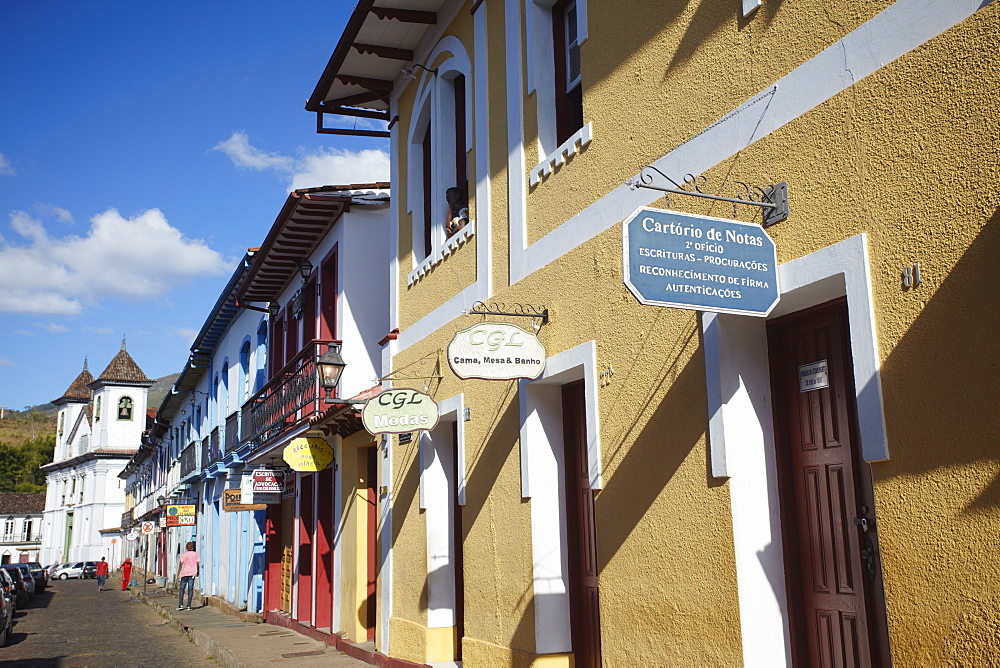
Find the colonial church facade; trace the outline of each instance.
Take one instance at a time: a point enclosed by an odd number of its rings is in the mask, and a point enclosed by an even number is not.
[[[52,402],[58,406],[57,434],[53,462],[43,467],[47,477],[40,560],[43,564],[112,558],[114,540],[122,540],[118,530],[125,503],[124,482],[117,476],[139,447],[142,434],[146,428],[148,388],[153,384],[128,353],[123,339],[121,350],[95,380],[85,360],[83,369],[61,397]]]

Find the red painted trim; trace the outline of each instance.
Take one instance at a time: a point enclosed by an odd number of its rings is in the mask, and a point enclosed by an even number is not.
[[[281,605],[281,557],[282,553],[281,530],[282,504],[273,504],[268,506],[265,524],[265,571],[264,594],[264,610],[279,610]]]
[[[382,346],[386,345],[389,341],[397,340],[399,332],[400,332],[399,328],[394,328],[384,337],[378,342],[378,345]]]
[[[314,571],[313,562],[313,534],[315,530],[314,517],[314,499],[315,475],[306,475],[301,477],[301,483],[299,501],[299,515],[298,519],[299,531],[298,543],[295,558],[295,568],[297,576],[297,596],[296,617],[298,621],[312,622],[313,578]]]
[[[316,618],[313,624],[318,628],[331,628],[333,616],[333,546],[334,478],[332,466],[329,466],[316,476],[317,484],[317,516],[315,541],[316,545]]]

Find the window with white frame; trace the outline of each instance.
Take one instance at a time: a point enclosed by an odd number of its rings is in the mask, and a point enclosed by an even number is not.
[[[468,152],[471,146],[470,72],[469,61],[457,39],[450,37],[443,41],[452,55],[437,67],[437,73],[424,72],[420,79],[409,138],[408,153],[409,187],[408,191],[409,207],[413,223],[413,248],[415,264],[419,265],[436,256],[436,250],[444,246],[448,239],[460,233],[469,221],[468,199],[469,185]],[[437,53],[443,53],[440,45]]]
[[[15,520],[13,516],[9,516],[5,521],[4,530],[4,541],[9,542],[13,539],[15,527]]]
[[[33,519],[29,516],[23,519],[22,528],[22,541],[26,542],[31,540],[32,536],[33,523]]]
[[[591,140],[590,125],[584,123],[582,91],[582,71],[581,48],[588,36],[587,19],[587,0],[526,0],[529,13],[527,24],[528,60],[527,66],[528,82],[527,92],[536,94],[539,166],[549,164],[549,169],[541,169],[534,177],[551,173],[554,164],[562,164],[566,157],[578,151]]]

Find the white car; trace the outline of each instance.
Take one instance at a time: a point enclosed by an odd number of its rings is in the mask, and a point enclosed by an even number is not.
[[[52,570],[50,577],[56,579],[65,580],[69,578],[83,578],[84,562],[79,562],[62,564]]]

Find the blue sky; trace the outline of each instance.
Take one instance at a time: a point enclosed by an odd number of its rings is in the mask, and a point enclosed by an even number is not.
[[[346,0],[319,2],[193,2],[18,0],[4,3],[0,15],[0,404],[17,409],[59,398],[79,372],[86,356],[95,377],[109,363],[126,335],[128,351],[150,378],[180,371],[192,340],[246,248],[260,245],[291,188],[388,179],[388,140],[316,135],[314,115],[303,110],[356,3]]]

